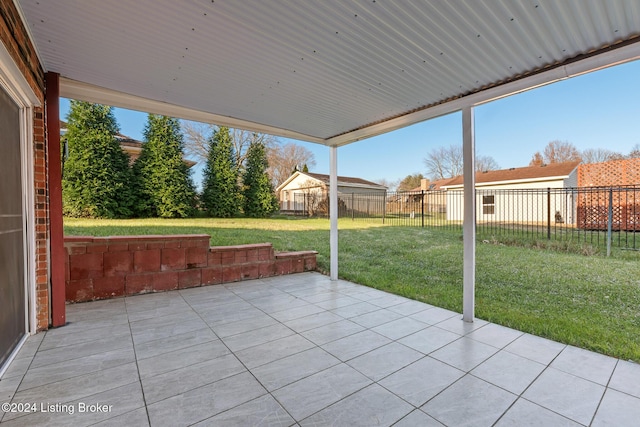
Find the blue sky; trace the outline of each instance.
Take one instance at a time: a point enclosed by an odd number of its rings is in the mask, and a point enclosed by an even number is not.
[[[581,150],[589,148],[604,148],[626,154],[640,141],[640,61],[636,61],[559,82],[477,107],[475,113],[476,155],[492,156],[502,168],[527,166],[535,151],[542,151],[545,145],[552,140],[568,141]],[[455,113],[338,148],[338,174],[346,176],[353,176],[374,181],[380,179],[397,180],[414,173],[426,173],[423,160],[429,151],[436,147],[462,143],[461,114]],[[147,114],[117,108],[114,111],[122,133],[136,139],[141,139]],[[320,173],[329,173],[329,147],[294,140],[315,154],[316,165],[310,171]],[[61,118],[65,117],[68,111],[68,100],[61,100]]]

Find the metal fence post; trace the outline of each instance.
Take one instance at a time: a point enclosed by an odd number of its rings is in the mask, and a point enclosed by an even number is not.
[[[424,229],[425,224],[424,213],[424,190],[421,190],[421,210],[422,226]]]
[[[607,257],[609,257],[611,253],[612,226],[613,216],[613,189],[610,187],[609,192],[608,213],[607,236]]]
[[[354,217],[355,212],[354,195],[353,191],[352,193],[351,203],[352,215],[352,221],[354,220],[355,216]]]
[[[387,193],[386,190],[383,196],[383,209],[382,220],[382,224],[385,224],[386,210],[386,203]]]
[[[548,186],[547,191],[547,236],[548,240],[551,240],[551,190]]]

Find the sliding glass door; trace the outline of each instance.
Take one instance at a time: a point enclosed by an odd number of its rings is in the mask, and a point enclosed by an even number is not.
[[[25,237],[22,192],[22,173],[20,110],[0,85],[0,369],[26,333],[25,260],[24,241]]]

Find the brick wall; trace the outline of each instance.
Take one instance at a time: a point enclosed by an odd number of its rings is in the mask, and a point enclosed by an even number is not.
[[[46,145],[44,112],[42,108],[36,108],[34,115],[34,176],[35,206],[34,211],[36,240],[35,244],[36,270],[35,274],[36,280],[36,308],[37,330],[48,329],[50,316],[49,273],[49,197],[47,181],[48,165]]]
[[[35,225],[36,239],[35,245],[36,267],[36,312],[38,330],[46,329],[49,324],[49,300],[48,283],[49,279],[48,260],[49,214],[47,180],[47,158],[45,130],[45,113],[43,107],[35,107],[33,114],[33,136],[34,174]],[[35,49],[30,40],[24,25],[12,0],[0,0],[0,40],[10,54],[21,73],[43,105],[45,97],[44,72],[38,60]]]
[[[612,230],[640,231],[640,187],[632,188],[616,188],[620,187],[628,187],[640,185],[640,158],[633,158],[590,164],[581,164],[578,168],[578,187],[587,187],[576,195],[577,215],[577,224],[579,228],[594,230],[608,230],[609,200],[611,196],[612,214]],[[614,187],[611,189],[601,189],[588,187]]]
[[[640,158],[616,160],[606,162],[590,164],[580,164],[578,168],[578,187],[620,186],[640,184]]]
[[[313,270],[316,268],[316,251],[309,251],[276,253],[270,243],[233,246],[209,247],[209,235],[174,235],[168,236],[70,237],[65,237],[66,263],[66,298],[70,303],[152,292],[164,291],[231,282]]]
[[[35,49],[29,38],[28,34],[17,10],[12,0],[0,0],[0,39],[7,49],[25,78],[36,94],[44,99],[44,71],[39,62],[37,56]]]

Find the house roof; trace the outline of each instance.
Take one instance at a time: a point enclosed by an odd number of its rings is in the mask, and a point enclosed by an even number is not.
[[[128,136],[124,135],[120,133],[116,133],[115,137],[118,141],[122,149],[134,159],[140,155],[144,142],[134,139]],[[68,124],[64,121],[60,119],[60,128],[61,134],[65,134],[68,128]],[[184,162],[188,165],[189,168],[193,167],[197,162],[183,158]]]
[[[636,0],[580,0],[446,1],[434,0],[414,1],[272,0],[215,1],[136,0],[84,1],[70,0],[15,0],[32,38],[44,70],[60,74],[60,96],[262,132],[336,147],[521,91],[640,57],[640,3]]]
[[[128,136],[122,134],[118,132],[115,136],[117,140],[122,144],[120,145],[125,145],[133,147],[142,147],[143,142],[134,139]],[[60,119],[60,130],[61,134],[66,134],[68,127],[68,123]]]
[[[441,190],[443,186],[447,185],[447,184],[455,178],[445,178],[447,179],[434,180],[429,182],[429,191],[434,191]],[[409,191],[414,192],[421,192],[423,187],[419,186]]]
[[[337,176],[338,185],[348,185],[353,184],[362,185],[381,188],[387,188],[386,186],[376,183],[359,178],[354,177]],[[309,173],[303,172],[299,172],[302,174],[307,175],[322,181],[328,185],[329,184],[330,176],[326,174]]]
[[[533,181],[555,178],[566,178],[577,168],[580,163],[578,160],[573,162],[556,163],[540,166],[532,166],[491,171],[477,172],[475,176],[476,180],[476,184],[487,184],[491,183]],[[457,176],[441,186],[445,187],[463,186],[463,176]]]
[[[387,187],[376,183],[359,178],[352,177],[337,176],[338,186],[348,187],[349,186],[353,187],[377,189],[387,189]],[[330,179],[330,175],[298,171],[296,171],[275,190],[279,191],[296,178],[301,175],[320,181],[326,185],[329,185]]]

